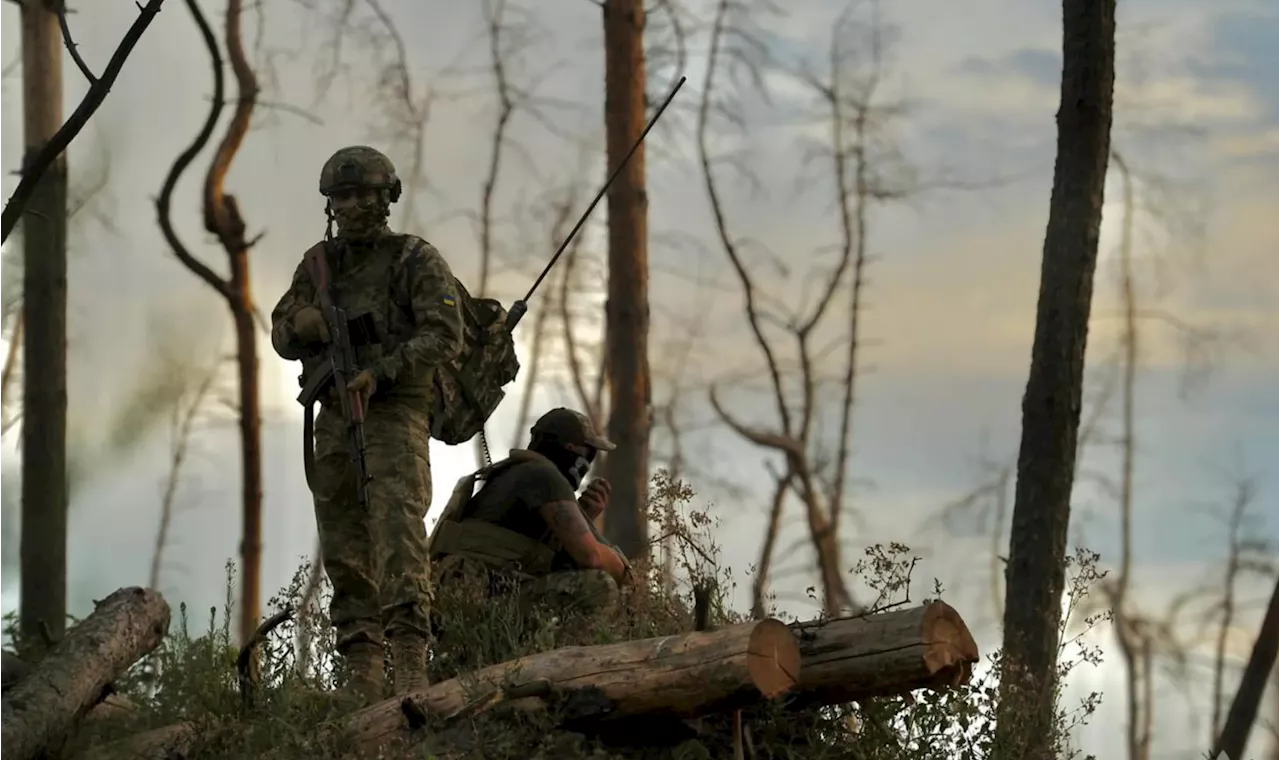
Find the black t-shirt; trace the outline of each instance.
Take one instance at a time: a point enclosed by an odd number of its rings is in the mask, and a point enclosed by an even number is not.
[[[559,501],[577,502],[575,491],[565,476],[549,461],[531,460],[513,462],[484,483],[480,490],[469,502],[464,510],[463,519],[476,519],[495,524],[559,549],[539,511],[542,506]]]

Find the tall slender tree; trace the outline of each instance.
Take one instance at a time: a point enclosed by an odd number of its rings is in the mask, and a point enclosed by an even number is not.
[[[1022,403],[1022,428],[1006,578],[1001,696],[997,720],[997,745],[1019,757],[1048,757],[1051,745],[1068,531],[1081,410],[1084,363],[1110,143],[1115,65],[1115,0],[1063,0],[1063,53],[1056,164],[1045,239],[1030,372]]]
[[[605,356],[609,389],[608,435],[617,447],[606,460],[604,471],[612,486],[612,502],[605,514],[605,532],[629,557],[636,558],[648,550],[647,495],[648,491],[651,383],[648,353],[649,330],[646,169],[644,146],[639,147],[610,189],[607,197],[608,219],[608,271]],[[602,1],[605,50],[605,107],[606,149],[609,171],[619,165],[644,128],[646,117],[646,62],[644,46],[645,9],[642,0],[608,0]]]
[[[59,639],[65,629],[66,608],[67,482],[66,435],[67,397],[66,370],[67,317],[67,163],[64,151],[40,177],[21,218],[24,262],[23,296],[24,304],[22,465],[20,634],[24,648],[41,645],[46,638]],[[24,170],[30,167],[43,146],[53,137],[62,124],[62,34],[55,0],[26,0],[21,4],[24,105]]]

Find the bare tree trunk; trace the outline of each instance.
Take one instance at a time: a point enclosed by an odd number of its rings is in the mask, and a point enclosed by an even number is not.
[[[23,215],[24,283],[23,397],[20,570],[20,645],[26,650],[43,645],[47,636],[57,641],[65,630],[66,604],[66,543],[68,498],[66,450],[67,387],[66,382],[66,299],[67,161],[64,151],[38,181]],[[32,0],[21,4],[24,95],[24,168],[29,168],[38,153],[61,127],[63,98],[61,36],[55,3]]]
[[[1248,503],[1238,498],[1230,521],[1230,551],[1228,556],[1222,600],[1219,604],[1220,618],[1214,644],[1214,653],[1212,671],[1212,682],[1211,741],[1216,739],[1223,727],[1224,687],[1226,673],[1228,640],[1233,627],[1236,610],[1235,586],[1241,563],[1239,536],[1240,522],[1243,516],[1243,506]]]
[[[159,589],[162,563],[164,550],[167,545],[178,488],[188,453],[195,423],[205,399],[217,375],[218,368],[215,364],[198,383],[184,404],[184,397],[179,397],[175,403],[170,422],[171,446],[170,465],[161,505],[161,512],[149,575],[148,588]]]
[[[1280,592],[1280,584],[1276,584],[1239,687],[1230,707],[1224,728],[1210,755],[1215,758],[1223,752],[1229,760],[1242,760],[1245,747],[1272,670],[1276,664],[1278,643],[1277,639],[1280,628],[1278,621],[1278,596]]]
[[[609,454],[604,469],[612,486],[611,505],[605,514],[605,534],[631,558],[638,558],[648,551],[647,493],[649,476],[650,372],[648,357],[649,310],[648,299],[647,206],[645,183],[645,149],[640,146],[608,192],[609,259],[608,300],[606,306],[606,347],[610,399],[608,433],[617,448]],[[642,132],[645,121],[646,74],[643,41],[645,10],[642,0],[605,0],[603,7],[605,47],[605,112],[608,167],[617,167]]]
[[[238,95],[232,120],[211,164],[205,183],[204,218],[206,229],[217,236],[229,259],[230,276],[226,283],[228,292],[227,302],[234,324],[239,392],[239,427],[241,442],[242,484],[241,595],[238,626],[239,641],[243,644],[250,640],[259,623],[260,611],[262,467],[258,362],[246,227],[234,198],[224,192],[223,185],[227,173],[248,131],[258,91],[256,78],[245,53],[242,38],[242,0],[228,0],[225,27],[227,54],[237,83]]]
[[[1123,203],[1120,251],[1120,292],[1123,313],[1121,402],[1122,408],[1120,503],[1120,566],[1115,581],[1111,605],[1116,618],[1115,631],[1125,667],[1127,688],[1126,715],[1128,754],[1130,760],[1147,760],[1151,735],[1142,727],[1150,725],[1152,704],[1141,697],[1140,692],[1145,678],[1149,683],[1150,674],[1140,674],[1139,649],[1150,644],[1141,640],[1141,628],[1128,604],[1128,594],[1132,570],[1133,532],[1132,522],[1135,442],[1135,407],[1138,358],[1137,306],[1132,263],[1132,250],[1135,203],[1131,172],[1119,152],[1111,151],[1111,159],[1121,174]]]
[[[222,112],[225,83],[220,48],[196,0],[186,0],[210,57],[215,90],[209,114],[194,142],[174,161],[157,200],[158,220],[166,240],[175,255],[192,272],[223,298],[233,318],[239,389],[239,420],[242,466],[241,598],[237,630],[240,643],[248,642],[257,628],[260,611],[261,523],[262,480],[260,407],[255,319],[248,254],[251,245],[235,198],[224,190],[225,177],[248,132],[258,93],[257,79],[245,53],[242,36],[242,0],[227,0],[225,35],[227,53],[238,89],[233,116],[210,164],[202,191],[204,228],[217,237],[228,258],[229,276],[225,280],[193,256],[173,230],[170,209],[172,194],[183,171],[208,142]]]
[[[1006,752],[1022,746],[1019,757],[1046,757],[1051,747],[1067,540],[1082,398],[1083,372],[1112,121],[1115,45],[1115,0],[1063,0],[1063,63],[1056,162],[1044,250],[1030,373],[1022,404],[1022,430],[1006,578],[1001,686],[996,742]]]
[[[791,487],[792,475],[789,469],[788,474],[776,476],[775,488],[761,550],[761,555],[756,567],[752,585],[752,619],[763,619],[767,614],[765,606],[769,578],[775,546],[781,525],[781,517],[788,489]]]
[[[262,496],[261,437],[261,417],[258,382],[259,368],[254,320],[250,310],[252,301],[250,293],[247,252],[246,248],[233,253],[233,286],[239,297],[238,304],[232,307],[235,329],[239,384],[240,430],[242,462],[242,492],[241,591],[239,623],[239,642],[248,642],[258,624],[261,606],[261,565],[262,543],[261,508]]]
[[[1273,666],[1271,677],[1271,707],[1269,712],[1273,717],[1269,728],[1271,736],[1266,757],[1270,760],[1280,760],[1280,721],[1275,716],[1280,715],[1280,670]]]

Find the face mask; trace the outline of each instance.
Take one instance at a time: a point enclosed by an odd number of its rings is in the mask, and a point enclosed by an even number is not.
[[[389,207],[381,203],[375,202],[366,205],[364,204],[333,210],[333,217],[336,224],[338,237],[348,239],[365,239],[373,236],[382,230],[389,215]]]
[[[587,458],[577,455],[574,461],[567,470],[565,474],[571,485],[576,491],[589,471],[592,463]]]
[[[591,468],[595,455],[594,451],[585,457],[555,443],[544,443],[540,445],[535,445],[533,449],[547,457],[566,478],[569,482],[572,488],[576,491]]]

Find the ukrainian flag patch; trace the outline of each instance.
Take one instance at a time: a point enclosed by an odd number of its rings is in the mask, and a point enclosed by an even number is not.
[[[453,295],[445,294],[442,298],[442,302],[445,306],[452,307],[456,307],[456,300]]]

